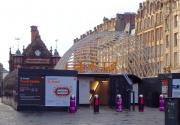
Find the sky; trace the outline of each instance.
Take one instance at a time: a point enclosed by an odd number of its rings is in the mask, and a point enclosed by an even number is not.
[[[9,49],[11,46],[13,54],[19,47],[22,53],[23,44],[26,48],[31,41],[31,37],[30,26],[34,25],[38,26],[38,28],[41,38],[46,45],[49,50],[51,46],[55,49],[56,45],[56,40],[58,40],[57,44],[57,48],[61,57],[73,44],[73,39],[78,38],[89,30],[93,30],[93,28],[102,23],[104,17],[111,18],[115,17],[116,13],[132,12],[136,13],[139,6],[139,3],[145,0],[0,0],[0,38],[1,42],[0,47],[0,63],[2,63],[5,69],[9,69],[8,63],[9,59]]]

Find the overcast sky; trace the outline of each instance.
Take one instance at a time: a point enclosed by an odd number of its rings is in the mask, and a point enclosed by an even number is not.
[[[58,50],[61,56],[71,47],[75,38],[78,37],[87,31],[102,23],[103,17],[112,18],[118,13],[131,12],[137,12],[138,7],[140,2],[143,2],[143,0],[0,0],[0,38],[1,42],[0,49],[1,50],[0,55],[0,63],[2,63],[7,70],[9,68],[8,64],[9,56],[9,48],[11,47],[13,52],[17,51],[18,45],[18,41],[14,38],[20,38],[19,43],[19,47],[22,52],[23,45],[27,46],[31,42],[30,31],[30,26],[34,25],[38,26],[39,32],[43,41],[46,45],[48,49],[52,46],[54,50],[56,44],[55,40],[58,39]]]

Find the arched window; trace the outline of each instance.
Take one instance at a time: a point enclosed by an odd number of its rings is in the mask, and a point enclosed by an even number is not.
[[[161,8],[161,4],[159,0],[157,4],[157,9],[160,10]]]
[[[159,24],[159,14],[157,12],[156,17],[156,23]]]
[[[150,17],[148,17],[147,26],[148,27],[150,27],[151,23]]]
[[[144,22],[144,29],[146,29],[146,23],[147,25],[146,19],[145,17]]]
[[[162,12],[160,12],[160,22],[162,22],[163,21]]]
[[[151,19],[151,26],[155,25],[154,24],[154,16],[152,16]]]
[[[150,4],[150,12],[152,15],[153,8],[153,4],[151,2]]]

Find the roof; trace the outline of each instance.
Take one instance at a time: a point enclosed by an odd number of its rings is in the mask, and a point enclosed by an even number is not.
[[[78,77],[89,77],[104,78],[108,78],[118,76],[123,76],[123,74],[115,74],[101,73],[80,73],[79,72]],[[128,74],[128,76],[132,81],[134,83],[141,83],[142,79],[137,76],[136,76],[132,74]]]
[[[40,57],[51,57],[51,53],[50,52],[47,48],[43,41],[41,39],[39,35],[37,36],[36,36],[35,40],[30,43],[24,51],[23,54],[25,56],[35,56],[35,53],[33,53],[37,50],[41,51],[41,53]]]

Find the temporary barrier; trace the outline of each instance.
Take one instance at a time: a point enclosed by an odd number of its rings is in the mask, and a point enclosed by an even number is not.
[[[112,108],[114,108],[116,104],[115,105],[116,96],[117,94],[121,94],[122,100],[123,109],[130,109],[131,101],[132,85],[129,85],[126,79],[123,75],[111,75],[110,77],[109,92],[109,106]],[[139,78],[135,76],[131,78],[130,76],[127,77],[130,77],[133,83],[137,83],[139,82],[140,84],[141,80],[140,78],[139,80]]]
[[[134,75],[130,74],[127,75],[127,73],[125,76],[121,74],[105,74],[99,73],[101,74],[85,73],[86,74],[81,73],[83,74],[78,74],[79,86],[79,104],[82,105],[86,105],[92,103],[94,98],[93,99],[94,94],[98,94],[101,98],[100,99],[101,105],[108,105],[112,108],[114,109],[116,104],[115,99],[116,101],[116,96],[117,94],[121,94],[122,98],[122,104],[124,109],[130,109],[131,99],[131,95],[133,92],[134,91],[134,98],[132,97],[132,103],[134,99],[135,104],[139,102],[135,102],[137,99],[138,101],[138,83],[141,83],[141,79]],[[136,88],[135,92],[132,88],[132,83],[136,86],[137,90]],[[127,82],[131,80],[132,81],[131,85]],[[89,98],[90,100],[90,101],[88,100]],[[136,95],[137,93],[137,97]]]
[[[159,97],[161,93],[161,84],[158,78],[159,77],[152,77],[150,78],[144,78],[143,77],[142,82],[143,83],[139,84],[139,94],[143,94],[145,104],[143,105],[150,107],[159,108]]]
[[[169,97],[178,98],[180,97],[180,73],[171,73],[169,74],[161,74],[160,73],[159,78],[162,84],[162,93],[165,97]]]
[[[57,109],[57,108],[61,109],[63,108],[68,109],[68,108],[70,104],[70,95],[74,94],[76,98],[77,88],[77,71],[57,70],[47,69],[26,69],[22,68],[12,72],[5,77],[3,84],[3,92],[4,94],[2,98],[2,102],[7,104],[13,107],[18,110],[24,109],[26,110],[35,108],[36,109]]]

